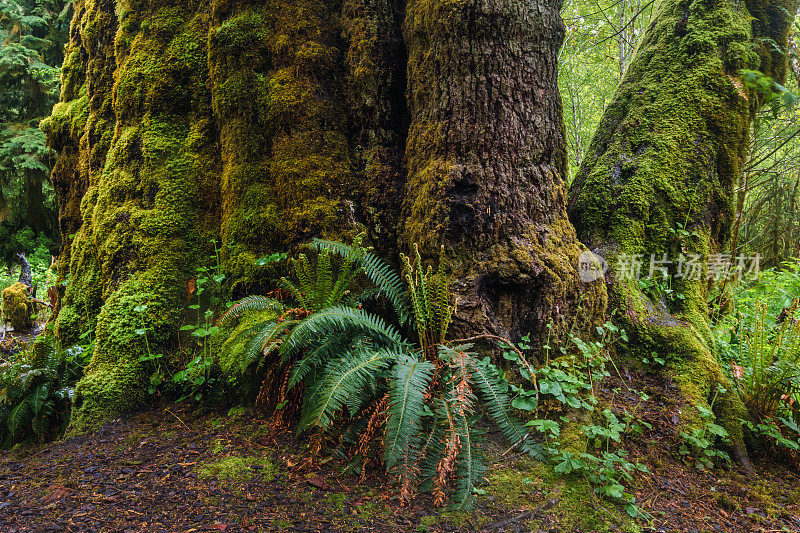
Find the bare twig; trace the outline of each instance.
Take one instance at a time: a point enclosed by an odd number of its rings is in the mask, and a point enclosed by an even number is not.
[[[170,410],[169,409],[165,409],[165,411],[169,413],[175,417],[187,430],[191,431],[190,429],[181,418]]]

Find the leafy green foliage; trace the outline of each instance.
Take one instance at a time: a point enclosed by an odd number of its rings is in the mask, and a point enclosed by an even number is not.
[[[364,251],[355,255],[353,247],[337,242],[318,239],[314,239],[309,246],[320,252],[334,252],[341,257],[353,256],[358,265],[376,289],[378,295],[386,298],[398,313],[401,323],[405,323],[410,315],[406,300],[404,287],[399,275],[384,261],[374,254]],[[361,242],[358,239],[354,245]]]
[[[754,302],[754,314],[750,320],[739,326],[748,329],[741,337],[734,339],[738,348],[732,368],[735,388],[748,410],[752,422],[757,425],[780,418],[791,419],[795,427],[800,421],[800,369],[800,321],[798,317],[798,299],[782,310],[775,320],[768,316],[769,304],[760,301]]]
[[[366,456],[373,441],[380,440],[386,470],[398,480],[401,499],[408,502],[418,490],[431,491],[438,505],[449,499],[457,508],[471,507],[487,467],[477,445],[482,433],[476,428],[477,406],[482,401],[488,414],[511,442],[525,437],[524,428],[512,413],[508,384],[487,357],[480,359],[469,344],[453,345],[444,341],[453,310],[449,285],[441,260],[438,270],[424,266],[418,251],[413,260],[404,256],[406,288],[397,272],[362,248],[358,237],[351,246],[328,241],[313,241],[312,246],[320,252],[314,264],[303,256],[293,262],[294,281],[282,280],[282,286],[299,308],[266,296],[250,296],[236,304],[219,320],[222,325],[231,324],[236,317],[269,316],[240,333],[251,337],[241,368],[242,372],[266,362],[265,375],[284,372],[277,409],[285,409],[291,394],[303,384],[298,430],[316,433],[320,438],[341,431],[341,442],[351,445],[354,454]],[[365,294],[380,296],[393,306],[399,324],[410,318],[419,342],[416,346],[405,338],[393,324],[359,306]],[[373,288],[355,283],[362,272]]]
[[[714,328],[715,340],[721,358],[729,365],[733,388],[747,408],[750,419],[741,421],[753,436],[762,438],[774,445],[773,452],[781,449],[793,451],[799,436],[800,412],[800,328],[797,296],[800,292],[800,262],[787,262],[779,269],[768,269],[756,280],[751,280],[733,288],[735,311],[720,318]]]
[[[425,354],[431,355],[436,350],[436,346],[443,343],[448,329],[454,308],[450,303],[450,294],[449,290],[450,280],[444,271],[443,248],[440,256],[438,269],[435,273],[431,266],[424,268],[418,248],[415,243],[413,259],[401,254],[404,267],[404,274],[406,281],[420,346]]]
[[[729,455],[725,452],[715,447],[716,441],[728,442],[728,433],[724,428],[713,422],[714,416],[711,408],[697,405],[703,423],[702,427],[692,429],[691,433],[683,431],[679,434],[684,440],[679,449],[680,454],[694,461],[695,467],[699,470],[713,469],[715,460],[722,460],[729,465],[731,461]]]
[[[88,359],[85,355],[84,347],[77,346],[67,350],[60,350],[42,337],[33,346],[30,353],[23,351],[16,355],[14,360],[4,366],[0,372],[0,447],[9,448],[18,443],[37,441],[41,442],[62,430],[68,424],[74,384],[82,374],[82,370]]]
[[[746,69],[740,69],[739,73],[745,85],[757,91],[760,96],[764,99],[764,104],[771,109],[773,118],[777,118],[779,112],[783,109],[791,110],[797,102],[797,98],[789,89],[778,83],[772,78],[759,71]]]
[[[621,448],[623,435],[641,432],[644,422],[637,423],[635,413],[624,412],[623,421],[609,407],[598,413],[594,409],[598,402],[595,392],[600,383],[611,375],[606,366],[612,366],[611,349],[615,343],[628,341],[626,333],[610,322],[597,328],[598,339],[587,341],[571,336],[573,351],[564,346],[559,349],[563,357],[548,362],[533,372],[520,356],[519,348],[527,348],[527,338],[515,349],[506,350],[503,355],[505,359],[517,364],[519,373],[526,380],[520,385],[508,385],[515,395],[511,403],[514,408],[530,413],[532,417],[525,425],[530,430],[518,442],[525,443],[536,434],[545,443],[541,446],[529,444],[525,450],[535,458],[550,463],[556,473],[564,475],[576,474],[584,477],[593,485],[596,493],[620,504],[632,518],[641,513],[633,495],[625,491],[625,484],[631,481],[635,472],[647,472],[645,465],[627,460],[627,452]],[[594,422],[580,427],[580,432],[587,440],[590,449],[584,452],[577,452],[561,444],[562,432],[561,422],[568,423],[569,419],[565,415],[569,412],[594,413]],[[643,402],[648,395],[639,393]]]

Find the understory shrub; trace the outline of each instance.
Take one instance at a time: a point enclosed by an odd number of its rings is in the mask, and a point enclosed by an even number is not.
[[[796,296],[800,293],[800,262],[784,263],[782,270],[767,270],[758,281],[739,288],[735,293],[736,308],[733,314],[720,321],[716,328],[717,343],[723,360],[729,362],[733,386],[748,409],[749,419],[742,421],[752,434],[761,436],[778,447],[795,451],[800,449],[800,330],[800,304]]]
[[[87,359],[81,346],[66,350],[61,350],[53,344],[51,338],[42,336],[28,350],[20,352],[0,365],[0,446],[8,449],[19,443],[40,442],[57,435],[68,425],[75,384],[82,374]]]
[[[253,336],[241,362],[241,373],[264,366],[262,391],[276,391],[278,414],[288,411],[294,402],[299,410],[299,431],[313,433],[320,445],[324,436],[334,433],[357,454],[365,457],[375,446],[383,451],[383,462],[388,472],[399,481],[401,500],[409,501],[417,491],[430,491],[439,505],[449,497],[457,508],[470,508],[487,467],[477,445],[482,433],[476,424],[480,414],[479,403],[512,443],[525,439],[525,429],[513,414],[507,384],[485,356],[482,360],[472,349],[472,344],[444,341],[454,308],[442,259],[437,269],[425,268],[417,250],[413,258],[403,256],[405,288],[400,277],[387,264],[361,247],[359,236],[351,246],[317,239],[311,245],[318,253],[315,263],[303,255],[293,262],[294,279],[280,282],[287,298],[283,301],[263,296],[251,296],[233,306],[220,322],[230,324],[237,318],[270,310],[276,314],[239,333]],[[392,306],[398,325],[408,324],[416,332],[416,343],[404,336],[399,328],[361,306],[366,299],[379,296]]]

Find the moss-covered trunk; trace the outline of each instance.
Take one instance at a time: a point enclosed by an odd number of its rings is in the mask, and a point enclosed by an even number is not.
[[[422,1],[378,0],[129,0],[77,0],[64,67],[62,100],[44,125],[52,145],[62,153],[52,179],[58,193],[64,245],[59,270],[66,283],[54,327],[65,346],[91,331],[96,345],[88,371],[77,387],[74,428],[86,427],[103,415],[141,404],[144,374],[139,359],[145,352],[174,354],[195,268],[213,261],[212,238],[219,242],[221,259],[233,296],[268,288],[255,259],[268,253],[286,250],[314,236],[347,238],[363,228],[381,253],[391,258],[417,241],[432,255],[444,244],[454,275],[459,301],[457,333],[540,334],[548,321],[570,325],[579,307],[603,311],[603,284],[581,285],[575,268],[581,248],[566,217],[564,191],[565,155],[555,58],[563,37],[558,2],[509,0]]]
[[[626,322],[637,350],[658,352],[667,362],[687,397],[695,405],[713,401],[715,411],[730,434],[738,457],[746,462],[739,419],[743,407],[735,398],[716,358],[709,325],[709,305],[719,264],[729,239],[734,215],[735,188],[747,157],[749,127],[762,98],[741,82],[739,69],[758,70],[780,81],[784,76],[785,60],[778,48],[784,47],[797,2],[790,0],[751,1],[715,0],[661,0],[595,135],[588,154],[569,192],[569,213],[581,240],[607,259],[611,266],[607,274],[611,310]],[[653,281],[637,282],[637,261],[642,261],[641,279],[651,277],[651,257]],[[696,274],[688,269],[690,260],[705,267]],[[682,416],[696,422],[698,413],[685,412]],[[667,268],[672,281],[662,280],[662,267]]]
[[[577,273],[578,257],[583,248],[567,218],[565,202],[566,153],[561,102],[557,87],[557,54],[563,41],[564,27],[559,14],[561,1],[497,0],[409,0],[406,11],[405,33],[408,50],[408,99],[411,121],[406,150],[408,181],[403,234],[406,246],[416,242],[431,255],[443,244],[453,270],[458,306],[452,329],[457,335],[485,332],[517,338],[529,332],[535,340],[541,338],[550,322],[557,333],[571,327],[574,320],[591,321],[604,312],[605,293],[601,283],[583,284]]]

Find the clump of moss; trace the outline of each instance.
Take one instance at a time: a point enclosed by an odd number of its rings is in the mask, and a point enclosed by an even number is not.
[[[560,529],[570,531],[640,531],[634,521],[616,508],[597,505],[597,496],[589,483],[583,478],[577,475],[563,476],[556,474],[550,466],[525,457],[512,468],[497,470],[488,476],[487,491],[499,502],[506,507],[512,509],[537,511],[527,523],[527,529],[534,530],[547,526],[539,517],[545,514],[549,525],[556,524]]]
[[[229,456],[215,462],[203,464],[198,470],[198,476],[202,479],[214,478],[220,481],[230,483],[239,483],[249,481],[257,476],[262,482],[269,482],[274,478],[278,470],[276,466],[268,459],[264,458]]]
[[[16,282],[2,291],[2,307],[4,318],[16,332],[29,331],[33,326],[34,307],[28,295],[27,287],[22,282]]]

